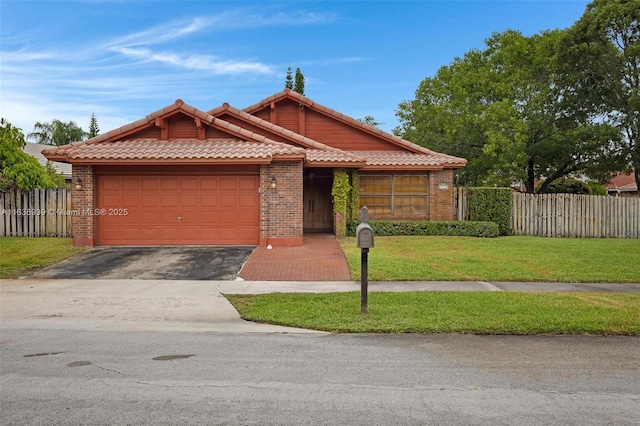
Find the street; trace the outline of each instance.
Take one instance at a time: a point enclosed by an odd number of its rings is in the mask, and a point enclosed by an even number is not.
[[[2,329],[0,344],[0,425],[55,424],[110,424],[319,425],[516,424],[640,424],[640,340],[636,337],[567,336],[390,335],[334,335],[300,334]]]

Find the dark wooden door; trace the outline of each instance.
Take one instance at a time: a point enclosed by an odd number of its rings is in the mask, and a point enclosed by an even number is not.
[[[305,179],[303,193],[304,214],[303,217],[303,227],[305,232],[331,232],[333,228],[331,194],[332,176],[315,176],[311,179]]]

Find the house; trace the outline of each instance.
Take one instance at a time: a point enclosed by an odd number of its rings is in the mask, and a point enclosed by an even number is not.
[[[51,145],[40,144],[32,143],[27,142],[22,150],[29,155],[35,158],[42,166],[46,166],[49,161],[42,153],[43,150],[51,148]],[[72,175],[72,165],[70,164],[59,162],[50,162],[50,163],[55,171],[63,175],[67,184],[71,183]]]
[[[638,196],[638,188],[634,178],[633,174],[629,173],[629,174],[621,172],[611,179],[610,183],[606,185],[607,191],[608,194],[613,196],[630,197],[634,197]]]
[[[431,151],[321,105],[295,92],[286,89],[242,110],[226,104],[209,111],[198,110],[180,100],[139,120],[88,140],[47,150],[43,154],[50,160],[73,164],[72,200],[74,244],[83,246],[106,245],[253,245],[300,246],[305,232],[342,232],[345,222],[360,205],[367,205],[371,219],[434,220],[452,220],[454,215],[453,171],[465,166],[467,160]]]

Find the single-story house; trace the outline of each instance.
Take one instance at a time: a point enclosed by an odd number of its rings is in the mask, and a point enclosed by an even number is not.
[[[51,148],[51,145],[40,144],[32,143],[27,142],[23,149],[24,152],[33,157],[43,166],[46,166],[48,162],[58,174],[59,173],[63,175],[67,184],[71,183],[72,175],[72,165],[67,163],[57,162],[53,161],[49,161],[42,153],[43,150]]]
[[[360,206],[367,205],[370,219],[425,220],[454,220],[453,171],[465,166],[467,160],[435,152],[407,141],[321,105],[289,89],[280,92],[242,110],[226,104],[209,111],[196,109],[180,100],[139,120],[82,142],[46,150],[42,153],[50,160],[73,164],[72,196],[74,244],[83,246],[106,245],[257,245],[290,246],[301,245],[305,232],[343,232],[346,221],[354,217]]]
[[[620,172],[615,177],[611,179],[610,183],[606,185],[607,191],[609,195],[613,196],[630,197],[634,197],[638,196],[638,188],[633,174]]]

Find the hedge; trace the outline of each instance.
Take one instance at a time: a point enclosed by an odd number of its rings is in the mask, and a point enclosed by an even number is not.
[[[367,223],[372,227],[375,236],[459,236],[482,237],[496,237],[500,234],[498,225],[492,222],[466,221],[424,221],[420,222],[412,221],[397,221],[371,220]],[[355,236],[356,229],[360,222],[354,220],[347,222],[347,236]]]
[[[469,188],[469,217],[470,221],[487,221],[497,223],[500,235],[506,235],[509,233],[511,216],[513,190],[510,188],[486,188],[481,187],[477,188]]]

